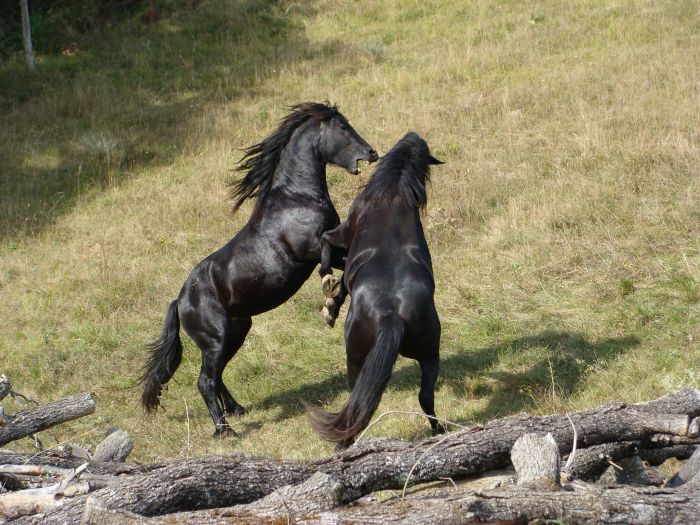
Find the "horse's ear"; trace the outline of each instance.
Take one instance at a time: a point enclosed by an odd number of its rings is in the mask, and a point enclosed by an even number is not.
[[[431,155],[429,155],[429,160],[428,164],[431,165],[437,165],[444,164],[444,162],[437,159]]]

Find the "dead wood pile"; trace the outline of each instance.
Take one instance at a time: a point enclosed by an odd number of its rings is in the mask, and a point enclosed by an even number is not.
[[[119,524],[308,523],[528,523],[538,519],[572,523],[696,524],[700,513],[700,418],[700,390],[684,389],[645,404],[615,403],[564,415],[536,416],[518,414],[413,443],[387,439],[366,439],[329,458],[310,462],[277,460],[235,454],[224,457],[207,457],[143,465],[125,463],[133,444],[125,431],[113,431],[92,453],[76,444],[34,453],[18,453],[0,449],[0,523],[25,524]],[[25,409],[12,415],[0,413],[0,445],[35,434],[51,426],[92,413],[96,403],[87,392],[44,405]],[[666,481],[657,466],[671,458],[686,460],[674,477]],[[0,398],[14,394],[6,378],[0,375]],[[389,489],[400,491],[381,503],[374,494]]]

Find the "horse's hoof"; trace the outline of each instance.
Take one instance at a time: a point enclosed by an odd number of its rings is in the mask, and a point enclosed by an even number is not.
[[[332,316],[327,307],[324,307],[321,312],[321,314],[326,324],[332,328],[334,326],[336,319],[336,317]]]
[[[330,273],[322,278],[322,287],[325,298],[333,298],[338,296],[340,292],[341,281]]]
[[[334,451],[338,452],[341,452],[348,449],[354,442],[354,438],[351,438],[338,443],[337,444]]]
[[[438,423],[435,427],[432,428],[432,435],[434,436],[446,433],[445,429],[442,425]]]
[[[217,439],[236,438],[240,436],[228,425],[217,426],[215,431],[212,436],[213,438]]]
[[[247,411],[243,405],[237,404],[232,410],[228,408],[226,410],[227,415],[234,416],[240,416],[245,415]]]

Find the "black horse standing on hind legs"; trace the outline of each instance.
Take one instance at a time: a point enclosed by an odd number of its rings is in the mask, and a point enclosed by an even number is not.
[[[215,424],[214,436],[237,435],[227,422],[224,414],[241,415],[246,411],[232,396],[221,379],[224,368],[243,343],[252,323],[251,317],[275,308],[290,298],[308,278],[321,258],[321,233],[339,225],[339,217],[329,196],[326,178],[326,164],[331,163],[357,175],[360,161],[375,162],[378,154],[350,125],[336,107],[317,103],[304,103],[293,107],[275,132],[261,142],[247,149],[238,170],[248,170],[245,177],[233,185],[234,210],[238,209],[246,198],[257,197],[250,220],[230,242],[206,258],[193,269],[175,301],[170,304],[161,337],[150,346],[150,355],[141,379],[144,387],[141,401],[147,412],[159,407],[162,387],[171,378],[181,361],[182,347],[179,332],[181,326],[202,351],[202,365],[197,385]],[[342,260],[332,263],[337,267],[342,267]]]
[[[421,370],[419,402],[435,434],[445,431],[435,418],[434,405],[434,389],[439,367],[440,324],[434,302],[434,283],[431,259],[420,219],[420,211],[427,203],[426,182],[429,178],[429,164],[443,164],[430,155],[427,143],[417,133],[408,133],[381,159],[376,170],[362,192],[352,205],[347,220],[334,229],[322,235],[322,258],[320,270],[327,298],[326,307],[336,313],[346,294],[351,292],[351,300],[345,324],[345,336],[348,380],[351,391],[349,400],[339,413],[328,413],[308,405],[312,426],[324,438],[337,443],[340,449],[353,443],[355,437],[369,422],[380,401],[398,355],[418,360]],[[331,276],[332,255],[336,250],[348,253],[341,282]]]

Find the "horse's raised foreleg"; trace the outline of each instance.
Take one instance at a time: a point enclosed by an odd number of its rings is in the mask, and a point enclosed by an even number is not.
[[[325,232],[321,235],[321,257],[319,273],[322,278],[332,274],[332,268],[344,269],[344,264],[349,243],[347,239],[348,226],[348,222],[345,221],[333,229]]]
[[[435,419],[434,402],[434,391],[439,369],[439,356],[430,359],[419,361],[421,372],[421,385],[419,395],[419,402],[422,409],[428,418],[430,423],[433,435],[445,433],[444,427]]]
[[[329,326],[333,327],[337,318],[339,315],[340,309],[348,294],[343,278],[337,280],[337,286],[327,292],[324,282],[322,284],[324,287],[324,295],[326,296],[324,308],[322,310],[322,316],[324,320]],[[334,277],[331,275],[327,276],[328,277]]]
[[[325,305],[322,310],[322,317],[329,326],[333,327],[338,316],[341,307],[347,295],[347,290],[343,279],[332,276],[332,267],[344,269],[348,243],[347,239],[348,225],[347,220],[334,229],[323,233],[321,237],[321,262],[319,273],[322,278],[322,287],[325,298]]]

